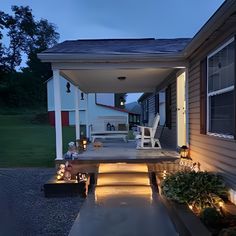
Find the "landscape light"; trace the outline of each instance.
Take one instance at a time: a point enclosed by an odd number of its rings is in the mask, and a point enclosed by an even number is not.
[[[189,150],[187,146],[183,145],[180,149],[180,157],[183,158],[187,158],[189,153]]]
[[[83,150],[86,150],[87,148],[87,139],[82,139]]]

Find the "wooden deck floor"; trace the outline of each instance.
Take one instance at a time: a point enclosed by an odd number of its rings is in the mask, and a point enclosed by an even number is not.
[[[80,154],[78,161],[81,162],[98,162],[102,163],[113,162],[123,162],[123,161],[132,163],[133,162],[141,163],[142,162],[147,162],[170,161],[174,161],[179,158],[179,154],[175,150],[171,149],[166,149],[166,148],[158,150],[136,150],[136,143],[131,141],[127,143],[123,142],[105,141],[102,148],[96,148],[90,143],[86,151]]]

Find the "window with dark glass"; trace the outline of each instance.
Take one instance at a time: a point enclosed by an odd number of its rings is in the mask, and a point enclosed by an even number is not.
[[[235,128],[234,125],[234,92],[235,70],[235,63],[234,65],[235,58],[234,39],[232,39],[225,44],[210,55],[208,56],[207,67],[208,74],[207,79],[207,129],[209,134],[221,135],[229,138],[233,138]]]
[[[143,119],[143,123],[147,123],[148,121],[148,99],[147,99],[143,102],[142,107],[142,111]]]

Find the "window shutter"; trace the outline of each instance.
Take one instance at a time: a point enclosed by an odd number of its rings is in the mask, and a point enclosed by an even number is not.
[[[159,113],[159,93],[156,93],[155,96],[155,114]]]
[[[171,128],[171,118],[172,114],[171,109],[171,85],[169,85],[166,90],[166,94],[165,92],[166,96],[166,128],[167,126],[170,130]]]
[[[207,58],[205,58],[205,59],[201,61],[200,66],[200,133],[202,134],[206,134],[207,120]]]
[[[144,125],[145,121],[144,123],[145,115],[145,106],[143,101],[141,104],[141,110],[142,108],[141,113],[142,122]]]

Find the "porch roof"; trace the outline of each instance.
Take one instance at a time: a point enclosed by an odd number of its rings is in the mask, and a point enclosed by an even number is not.
[[[96,55],[94,54],[109,55],[119,55],[124,54],[122,55],[133,54],[164,54],[177,53],[183,50],[183,49],[190,40],[189,38],[160,39],[148,38],[142,39],[100,39],[78,40],[68,40],[58,44],[53,47],[42,52],[42,54],[49,54],[48,57],[53,56],[53,54],[89,54]]]
[[[142,39],[105,39],[83,40],[74,40],[66,41],[57,45],[38,54],[38,57],[44,62],[52,62],[52,69],[57,69],[73,84],[80,87],[81,90],[87,93],[96,92],[112,92],[116,93],[141,92],[153,92],[158,85],[172,72],[177,68],[183,68],[187,67],[189,58],[227,19],[235,14],[236,0],[230,0],[224,2],[220,8],[216,12],[206,23],[192,39],[186,38],[164,39],[156,39],[152,38]],[[119,81],[117,77],[125,77],[125,81]]]
[[[46,50],[39,54],[39,58],[43,61],[52,63],[52,69],[59,69],[61,74],[72,83],[77,86],[83,91],[87,93],[99,92],[103,93],[110,92],[118,93],[137,92],[151,92],[155,91],[156,86],[160,83],[177,67],[182,68],[186,66],[181,52],[190,40],[189,38],[167,39],[157,39],[149,38],[147,39],[109,39],[87,40],[78,40],[66,41],[56,45],[50,49]],[[123,80],[119,79],[121,77],[125,78]]]

